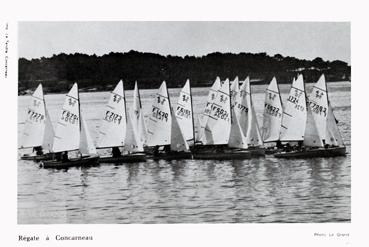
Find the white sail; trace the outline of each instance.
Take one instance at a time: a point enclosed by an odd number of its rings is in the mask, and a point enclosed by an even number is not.
[[[53,152],[59,152],[66,151],[75,150],[79,149],[80,139],[80,123],[79,100],[78,87],[77,83],[74,83],[73,87],[66,96],[63,107],[58,119],[52,146]]]
[[[180,152],[181,151],[189,151],[189,146],[183,133],[176,116],[174,115],[173,114],[171,129],[171,150]]]
[[[147,138],[147,131],[144,120],[144,116],[143,115],[141,101],[138,86],[136,81],[135,84],[133,96],[133,103],[130,114],[131,114],[132,118],[133,125],[138,127],[137,128],[137,134],[140,139],[142,143],[145,143]]]
[[[232,117],[231,126],[230,135],[229,139],[228,144],[229,147],[236,148],[247,149],[248,146],[247,143],[246,139],[243,133],[237,117],[236,116],[234,109],[233,107],[232,110]]]
[[[80,118],[81,122],[81,133],[80,138],[79,151],[83,154],[88,154],[90,155],[97,154],[96,149],[95,147],[92,139],[86,122],[81,114]]]
[[[251,98],[249,94],[250,90],[250,82],[249,77],[247,77],[241,86],[239,96],[235,106],[235,113],[237,118],[238,118],[242,131],[242,132],[246,137],[249,126],[249,118],[250,116],[249,111],[249,107],[251,104],[250,99],[251,101]]]
[[[140,126],[135,125],[136,121],[136,117],[135,115],[130,113],[131,112],[127,112],[127,130],[126,134],[124,150],[130,152],[142,152],[144,151],[143,146],[143,142],[140,138],[138,134],[138,127]]]
[[[302,75],[299,75],[297,79],[293,82],[285,107],[283,114],[282,120],[282,124],[280,140],[283,141],[302,141],[304,138],[307,117],[306,108],[306,98],[303,79]]]
[[[102,148],[122,146],[126,143],[124,141],[126,133],[126,110],[124,88],[122,79],[117,85],[114,90],[110,93],[109,100],[104,111],[102,123],[99,129],[97,145],[98,148]]]
[[[193,123],[194,123],[193,119],[191,91],[190,86],[190,82],[191,81],[187,80],[185,85],[181,91],[178,100],[177,106],[175,111],[175,115],[182,132],[184,136],[187,141],[193,141],[194,139],[194,128]]]
[[[322,147],[324,146],[319,134],[318,130],[317,125],[313,116],[313,114],[310,108],[308,106],[307,108],[307,121],[305,131],[304,138],[303,142],[304,146],[317,147]]]
[[[231,108],[233,108],[237,103],[237,101],[239,97],[240,88],[239,87],[239,80],[237,75],[236,77],[231,83],[230,89],[231,103]]]
[[[43,91],[41,83],[37,88],[31,97],[31,103],[27,110],[27,115],[25,121],[25,125],[23,134],[21,147],[25,148],[41,146],[43,142],[44,133],[45,127],[45,108]]]
[[[198,139],[196,139],[204,144],[208,143],[207,139],[206,141],[205,128],[210,115],[211,109],[212,104],[215,99],[218,92],[218,90],[220,86],[220,79],[218,76],[210,89],[204,111],[202,115],[200,115],[199,120],[200,128],[198,128]],[[209,143],[212,143],[211,139],[210,141],[209,139]]]
[[[171,123],[172,119],[169,98],[167,87],[164,80],[155,96],[154,102],[153,102],[151,114],[149,118],[147,127],[148,129],[148,134],[147,145],[152,146],[169,145],[171,137]]]
[[[317,126],[319,135],[322,140],[326,140],[327,139],[326,132],[327,127],[328,107],[328,102],[327,89],[324,74],[322,74],[318,81],[313,87],[312,91],[309,97],[309,103],[308,103]]]
[[[55,134],[53,126],[51,121],[50,116],[45,106],[45,128],[43,141],[42,146],[43,150],[48,150],[50,153],[52,150],[53,139]]]
[[[246,141],[249,147],[250,146],[261,146],[264,144],[263,143],[257,120],[257,118],[255,110],[252,104],[251,102],[251,104],[249,114],[249,122],[248,126],[249,126],[246,136]]]
[[[205,144],[228,144],[231,126],[230,105],[230,90],[229,79],[227,79],[221,83],[220,87],[212,104],[211,111],[208,120],[206,124],[205,132],[207,143]]]
[[[338,128],[336,119],[334,115],[333,110],[331,106],[328,101],[328,107],[327,126],[327,136],[326,143],[330,145],[339,146],[344,146],[344,143],[342,137]]]
[[[280,137],[283,110],[282,103],[278,86],[275,76],[273,78],[266,90],[265,99],[263,119],[262,136],[264,142],[269,142],[278,141]]]

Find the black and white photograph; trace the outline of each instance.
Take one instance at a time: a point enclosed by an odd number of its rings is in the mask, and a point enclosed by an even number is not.
[[[351,223],[351,23],[347,21],[53,21],[18,21],[18,39],[17,154],[17,225],[48,224],[134,224],[233,223],[237,224],[260,223]]]

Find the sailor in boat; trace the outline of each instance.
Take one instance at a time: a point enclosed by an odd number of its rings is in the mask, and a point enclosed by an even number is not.
[[[115,158],[123,156],[122,155],[120,150],[119,147],[113,147],[112,150],[112,157]]]

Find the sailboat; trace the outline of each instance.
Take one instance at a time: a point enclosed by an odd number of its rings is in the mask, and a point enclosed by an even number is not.
[[[275,154],[274,156],[280,158],[298,158],[321,157],[325,157],[344,156],[346,149],[344,145],[336,123],[332,108],[329,102],[327,88],[324,75],[323,74],[314,86],[308,102],[305,99],[305,90],[302,91],[301,98],[298,104],[306,104],[296,108],[302,109],[302,108],[306,109],[304,114],[296,115],[300,117],[298,121],[303,125],[304,129],[295,130],[288,132],[296,134],[295,138],[299,143],[299,147]],[[298,87],[303,86],[302,74],[295,80],[299,82]],[[285,129],[287,130],[293,128],[290,122],[286,122]],[[293,139],[293,136],[285,132],[284,136],[288,139]],[[291,96],[288,102],[297,102]]]
[[[27,116],[25,122],[25,126],[23,134],[22,139],[21,149],[32,148],[35,153],[31,154],[25,154],[21,156],[21,160],[32,160],[36,161],[47,160],[52,158],[50,153],[52,146],[52,139],[54,135],[54,131],[48,111],[46,105],[42,87],[42,84],[39,84],[37,88],[31,97],[32,103],[28,107],[27,112]]]
[[[89,166],[98,164],[98,156],[86,123],[81,113],[79,96],[77,83],[74,83],[74,85],[66,96],[57,124],[57,125],[53,139],[52,150],[55,159],[41,162],[41,166],[45,168],[66,168],[76,166]],[[67,153],[72,151],[78,151],[78,157],[74,158],[69,158]]]
[[[175,111],[172,109],[165,81],[161,85],[155,98],[152,108],[152,114],[149,118],[148,129],[148,140],[147,145],[150,147],[154,147],[152,159],[156,160],[163,159],[168,160],[191,159],[192,155],[190,151],[189,144],[193,143],[193,131],[192,108],[192,101],[189,81],[188,79],[179,96],[177,107]]]
[[[220,86],[212,102],[205,129],[206,145],[197,145],[193,153],[194,159],[214,159],[219,160],[242,159],[250,158],[250,152],[239,149],[238,151],[233,148],[228,146],[229,140],[233,137],[235,132],[233,130],[231,110],[230,85],[229,78],[219,84]],[[238,123],[237,118],[235,118],[236,124]]]
[[[131,109],[130,110],[130,115],[132,116],[133,126],[137,126],[137,133],[138,137],[144,145],[145,145],[147,138],[147,131],[144,119],[141,100],[139,91],[138,86],[136,80],[133,95],[133,104]]]
[[[146,161],[146,157],[143,151],[143,141],[139,135],[139,123],[141,115],[139,111],[136,116],[135,111],[130,114],[126,110],[126,101],[124,87],[121,79],[111,93],[103,115],[102,123],[99,130],[99,134],[97,144],[97,148],[100,149],[112,148],[112,154],[107,156],[100,156],[99,163],[121,163]],[[122,155],[120,148],[122,148],[124,153]],[[134,102],[134,107],[140,108],[138,107]]]
[[[283,109],[282,102],[279,89],[276,78],[274,76],[266,90],[265,96],[265,100],[263,117],[262,138],[264,143],[277,143],[264,151],[268,154],[272,154],[278,151],[278,148],[281,148],[280,135],[281,128],[282,122]]]
[[[241,86],[239,96],[234,107],[235,111],[235,116],[237,117],[241,127],[242,133],[245,137],[248,150],[250,151],[252,156],[256,157],[265,155],[265,150],[263,146],[263,143],[259,127],[255,110],[252,101],[251,95],[250,80],[248,76]]]

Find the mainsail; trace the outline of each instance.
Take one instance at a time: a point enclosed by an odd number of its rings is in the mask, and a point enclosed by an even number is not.
[[[280,140],[283,141],[302,141],[304,138],[305,129],[307,120],[306,105],[306,98],[304,84],[302,75],[299,75],[297,79],[293,81],[291,89],[285,107],[283,114],[282,121],[281,135]]]
[[[80,120],[79,101],[78,86],[75,82],[74,85],[66,96],[62,110],[58,120],[53,141],[53,147],[52,145],[53,152],[58,152],[75,150],[79,149],[80,139]]]
[[[282,120],[283,109],[281,100],[280,93],[277,82],[274,76],[266,91],[264,109],[263,119],[262,136],[264,142],[270,142],[279,141],[280,135]]]
[[[309,101],[308,104],[311,110],[318,129],[318,132],[321,139],[325,141],[327,139],[326,132],[327,128],[328,106],[328,102],[327,89],[324,74],[322,74],[318,81],[313,87],[313,89],[309,97]]]
[[[24,148],[42,146],[44,136],[45,126],[45,107],[43,91],[41,83],[37,88],[31,97],[32,102],[27,110],[27,116],[25,121],[25,125],[24,129],[22,142],[21,147]]]
[[[133,103],[130,114],[132,118],[132,120],[133,126],[137,126],[137,134],[142,143],[145,143],[147,138],[147,130],[145,125],[140,96],[138,86],[136,81],[135,84],[133,95]]]
[[[149,118],[148,125],[148,135],[147,146],[154,146],[169,145],[171,138],[171,123],[172,119],[169,98],[167,87],[164,80],[156,94],[154,102],[152,108],[151,114]]]
[[[205,107],[203,114],[199,116],[199,122],[198,135],[198,139],[196,139],[204,144],[210,143],[213,141],[208,141],[206,140],[205,129],[207,122],[209,118],[209,115],[211,111],[212,104],[215,99],[217,94],[220,87],[220,79],[218,76],[210,89],[209,93]]]
[[[212,104],[211,109],[208,120],[206,124],[205,132],[207,143],[205,144],[228,144],[229,136],[230,136],[231,122],[230,109],[231,111],[230,102],[230,88],[229,79],[227,79],[221,83],[220,87]]]
[[[123,81],[121,80],[110,94],[108,103],[105,109],[102,123],[99,129],[99,135],[97,145],[98,148],[102,148],[122,146],[126,143],[124,141],[126,133],[126,125],[127,121],[126,114],[126,107],[124,89],[123,85]]]
[[[192,108],[192,98],[190,85],[190,81],[188,80],[187,80],[185,85],[181,91],[179,96],[177,105],[175,113],[176,118],[183,134],[186,140],[189,141],[193,141],[194,139],[193,113]]]
[[[237,103],[237,101],[239,97],[240,90],[239,85],[239,80],[237,75],[236,77],[231,83],[230,89],[231,103],[231,108],[233,108]]]
[[[172,152],[173,151],[179,151],[177,152],[184,151],[189,151],[189,146],[183,133],[178,121],[177,122],[177,117],[173,114],[172,122],[171,129],[171,143],[170,143]],[[173,113],[173,109],[172,112]]]
[[[92,139],[89,132],[87,124],[82,115],[82,113],[80,117],[81,123],[81,133],[80,138],[79,151],[83,154],[95,154],[97,153]]]

